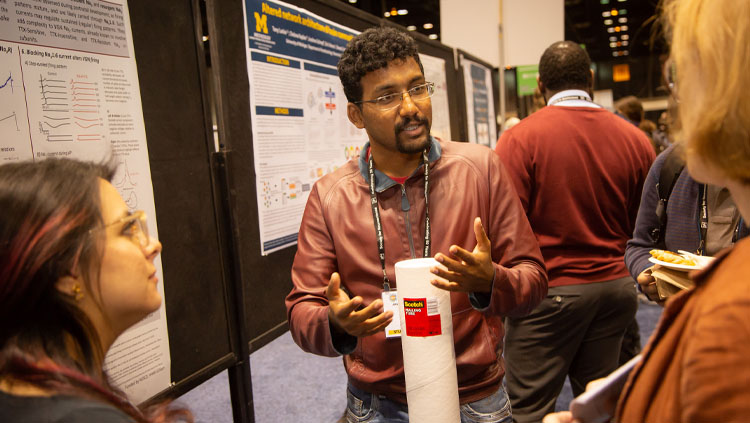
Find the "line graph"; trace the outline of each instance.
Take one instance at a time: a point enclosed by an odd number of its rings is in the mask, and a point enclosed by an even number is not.
[[[39,132],[46,141],[54,143],[67,142],[100,142],[105,139],[104,128],[104,122],[100,112],[101,103],[99,83],[96,79],[85,73],[68,74],[57,71],[40,72],[36,77],[39,91],[39,102],[37,106],[41,111],[41,116],[37,120]]]
[[[11,93],[13,93],[13,82],[14,80],[10,71],[8,77],[2,85],[0,85],[0,89],[6,88],[8,85],[10,88]]]
[[[75,127],[86,132],[79,133],[76,137],[76,141],[89,142],[103,140],[103,135],[98,132],[93,132],[102,127],[102,119],[100,115],[100,103],[98,82],[91,81],[88,75],[83,75],[79,74],[69,80],[69,86],[71,95],[72,111],[72,116]]]
[[[1,124],[6,121],[10,122],[11,117],[12,118],[16,128],[16,131],[19,133],[20,129],[18,125],[18,121],[17,116],[15,112],[11,114],[3,117],[0,117],[0,124]]]
[[[45,78],[40,74],[39,78],[40,90],[42,102],[42,109],[46,112],[69,112],[69,105],[68,94],[66,89],[64,80]]]

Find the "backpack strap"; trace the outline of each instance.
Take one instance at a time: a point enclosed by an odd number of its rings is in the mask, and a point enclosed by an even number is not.
[[[668,200],[676,182],[683,170],[685,165],[679,146],[677,146],[665,154],[668,154],[660,171],[659,178],[656,186],[659,196],[659,200],[655,211],[658,219],[658,227],[652,229],[650,235],[657,248],[661,249],[665,249],[665,234],[667,219],[666,213]]]

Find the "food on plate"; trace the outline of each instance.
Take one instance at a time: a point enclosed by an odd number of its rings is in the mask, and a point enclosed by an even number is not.
[[[649,252],[656,259],[665,262],[689,266],[694,266],[697,264],[695,260],[691,259],[669,251],[657,249],[654,249]]]

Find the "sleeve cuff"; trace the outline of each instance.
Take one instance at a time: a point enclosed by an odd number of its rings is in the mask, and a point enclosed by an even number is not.
[[[329,320],[329,328],[331,336],[332,344],[335,351],[342,355],[347,355],[352,353],[356,349],[357,343],[357,338],[344,332],[342,333],[335,330]]]
[[[491,300],[492,293],[475,293],[473,292],[468,294],[469,300],[473,308],[481,312],[486,311],[489,307]]]
[[[490,292],[486,293],[482,292],[474,292],[468,293],[469,300],[472,307],[478,311],[483,312],[487,310],[490,307],[495,280],[497,277],[497,268],[495,268],[495,275],[493,278],[490,289]]]

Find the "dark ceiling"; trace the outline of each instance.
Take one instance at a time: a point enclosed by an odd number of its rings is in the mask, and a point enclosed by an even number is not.
[[[616,61],[653,54],[658,55],[665,50],[663,41],[657,36],[652,36],[652,29],[658,0],[565,0],[565,38],[585,45],[593,61]],[[440,15],[439,0],[339,0],[343,3],[348,4],[378,17],[387,19],[410,29],[439,38],[440,32]],[[407,14],[398,14],[399,10],[407,10]],[[425,28],[424,24],[432,24],[433,28]]]
[[[599,62],[661,54],[666,49],[663,40],[654,29],[656,21],[655,17],[658,0],[565,0],[565,38],[584,45],[593,61]]]

